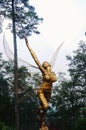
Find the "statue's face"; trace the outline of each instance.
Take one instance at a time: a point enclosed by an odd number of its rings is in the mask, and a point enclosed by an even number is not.
[[[44,69],[48,69],[48,71],[51,67],[51,65],[46,61],[44,62],[43,62],[42,66]]]
[[[47,70],[50,71],[51,71],[51,66],[49,66],[51,65],[47,66]]]

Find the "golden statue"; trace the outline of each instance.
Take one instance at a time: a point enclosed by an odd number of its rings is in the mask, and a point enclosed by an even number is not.
[[[48,108],[49,101],[51,96],[52,87],[52,83],[56,81],[57,79],[56,74],[53,72],[52,72],[50,63],[46,62],[48,61],[43,62],[42,66],[38,59],[35,53],[31,48],[29,45],[28,40],[25,36],[25,41],[28,48],[34,60],[41,72],[43,77],[43,82],[39,89],[37,93],[38,96],[40,101],[40,105],[37,110],[38,114],[39,114],[41,119],[42,127],[40,130],[44,129],[46,126],[45,124],[46,112]]]
[[[41,64],[38,59],[34,52],[30,47],[28,41],[28,40],[25,36],[25,41],[28,48],[34,60],[41,72],[43,77],[43,82],[37,93],[38,96],[40,101],[40,105],[36,111],[40,117],[40,122],[41,120],[42,125],[40,129],[41,130],[48,130],[48,128],[45,123],[46,113],[48,108],[49,102],[51,95],[53,81],[54,83],[57,79],[56,76],[54,72],[52,72],[52,68],[54,64],[57,57],[59,51],[64,42],[62,42],[58,48],[56,50],[53,56],[53,58],[52,58],[50,63],[49,64],[46,60],[41,66]],[[7,53],[7,49],[6,51],[7,48],[9,53],[8,55],[6,52],[7,57],[10,59],[12,59],[10,58],[14,56],[14,55],[10,50],[8,45],[6,45],[7,43],[5,36],[4,34],[3,41],[5,50]],[[31,66],[36,68],[38,68],[34,66],[30,64],[28,64]],[[19,59],[22,63],[22,59],[19,58]],[[27,62],[23,60],[25,64],[26,63],[27,65]],[[6,47],[8,46],[8,48]]]

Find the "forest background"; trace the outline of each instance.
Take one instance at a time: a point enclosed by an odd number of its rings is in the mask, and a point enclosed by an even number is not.
[[[70,78],[66,79],[66,73],[62,72],[58,73],[58,80],[52,89],[52,96],[49,109],[47,113],[47,123],[50,130],[69,130],[67,129],[74,130],[85,130],[86,128],[86,45],[85,41],[81,40],[78,45],[77,49],[73,51],[73,55],[71,56],[66,56],[68,63],[68,71]],[[39,128],[38,118],[35,112],[36,109],[39,103],[36,93],[36,90],[41,83],[40,79],[41,77],[40,73],[36,71],[34,74],[30,69],[23,65],[18,67],[18,92],[17,90],[18,98],[18,105],[19,123],[17,129],[24,130],[35,130]],[[0,57],[0,129],[7,130],[12,130],[16,129],[15,112],[15,95],[14,76],[14,62],[11,60],[6,60],[3,58],[3,54],[1,52]],[[22,39],[24,35],[30,36],[33,33],[39,34],[40,33],[37,29],[37,25],[44,20],[42,19],[44,18],[39,18],[36,12],[35,13],[35,8],[28,3],[28,0],[21,0],[17,1],[15,0],[15,17],[16,31],[16,35],[20,37]],[[3,22],[3,15],[5,19],[7,17],[10,21],[12,18],[12,4],[10,0],[6,1],[2,0],[4,1],[0,1],[0,9],[1,19]],[[12,21],[9,26],[9,28],[14,34],[13,28]],[[0,22],[1,36],[2,38],[2,26],[2,22]]]

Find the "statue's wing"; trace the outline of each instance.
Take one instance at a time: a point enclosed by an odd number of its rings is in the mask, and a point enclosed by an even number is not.
[[[3,38],[3,44],[5,53],[8,58],[8,59],[13,60],[14,60],[14,54],[11,50],[8,44],[4,33]],[[25,65],[27,67],[32,67],[38,69],[38,67],[34,66],[26,61],[18,57],[17,60],[18,58],[18,64],[21,65]]]
[[[64,42],[64,40],[56,50],[55,53],[54,53],[50,63],[52,68],[53,68],[55,62],[60,49],[61,49],[62,46]]]

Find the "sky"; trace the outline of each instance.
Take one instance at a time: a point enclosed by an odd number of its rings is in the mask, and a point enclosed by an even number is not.
[[[86,0],[30,0],[30,4],[34,6],[38,15],[38,16],[44,18],[43,23],[38,26],[38,30],[40,31],[40,35],[33,34],[31,37],[28,37],[29,42],[31,47],[36,53],[40,62],[43,63],[43,61],[48,60],[46,61],[51,61],[52,58],[55,51],[64,40],[64,43],[60,50],[58,55],[54,66],[53,69],[56,73],[61,72],[67,72],[68,67],[68,63],[66,59],[66,55],[70,55],[71,56],[73,51],[77,49],[79,41],[82,40],[86,41],[86,35],[85,37],[86,27]],[[18,38],[17,39],[18,43],[17,47],[18,51],[18,56],[30,63],[35,65],[35,64],[25,44],[25,41]],[[5,29],[6,27],[6,22],[4,28],[4,29],[7,41],[13,52],[13,48],[12,43],[13,42],[12,38],[13,38],[11,33],[7,30]]]

